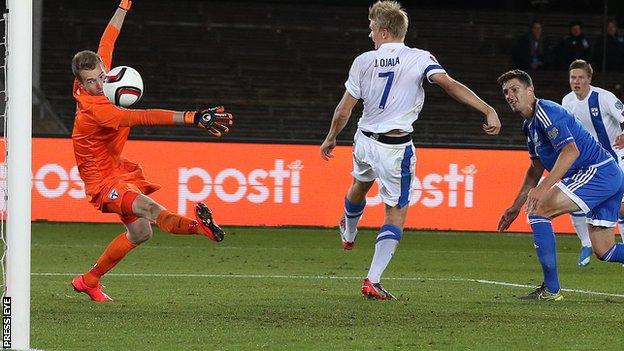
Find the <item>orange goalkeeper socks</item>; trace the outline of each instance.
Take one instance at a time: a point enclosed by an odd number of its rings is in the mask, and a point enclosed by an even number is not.
[[[157,226],[164,231],[173,234],[196,234],[198,225],[197,226],[197,221],[171,212],[166,210],[162,210],[159,214],[156,220]]]
[[[94,287],[98,285],[101,276],[105,274],[113,268],[117,263],[121,261],[126,254],[137,246],[137,245],[129,241],[126,236],[126,231],[116,237],[107,247],[91,270],[84,274],[83,277],[85,284],[90,287]]]

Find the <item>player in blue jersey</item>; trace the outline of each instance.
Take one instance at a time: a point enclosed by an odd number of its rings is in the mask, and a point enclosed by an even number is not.
[[[624,104],[611,92],[591,85],[593,70],[590,64],[583,60],[574,60],[569,67],[569,84],[572,91],[562,98],[562,106],[567,109],[619,164],[620,168],[624,170],[624,150],[613,147],[618,138],[623,139],[621,125],[624,121]],[[582,212],[572,213],[572,221],[578,236],[581,241],[581,248],[578,261],[578,266],[586,266],[590,260],[592,249],[585,217]],[[619,227],[620,236],[624,239],[624,202],[620,208]]]
[[[551,219],[562,214],[581,211],[586,215],[591,242],[595,255],[603,261],[624,263],[624,244],[616,244],[612,232],[617,222],[621,199],[624,193],[624,175],[612,156],[598,144],[585,128],[566,110],[560,105],[551,101],[536,98],[531,77],[525,71],[511,70],[497,78],[506,100],[513,111],[524,117],[523,129],[526,136],[531,162],[520,190],[513,203],[503,214],[498,225],[498,231],[504,231],[514,221],[525,203],[529,221],[533,232],[534,244],[544,277],[543,285],[520,299],[539,300],[562,300],[557,269],[556,242]],[[540,181],[545,169],[550,172]]]

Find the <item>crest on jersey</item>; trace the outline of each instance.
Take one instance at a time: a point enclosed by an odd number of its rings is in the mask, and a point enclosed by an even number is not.
[[[110,198],[108,199],[114,200],[118,198],[119,196],[118,192],[113,188],[110,192],[108,196]]]
[[[593,117],[597,117],[599,114],[599,109],[596,107],[592,107],[591,106],[590,111]]]
[[[553,127],[553,128],[549,130],[547,134],[550,139],[555,139],[558,135],[559,130],[555,127]]]
[[[615,104],[615,108],[619,110],[620,110],[624,109],[624,106],[620,100],[617,100]]]

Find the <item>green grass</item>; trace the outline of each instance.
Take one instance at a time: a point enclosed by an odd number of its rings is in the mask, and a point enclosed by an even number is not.
[[[372,256],[374,232],[366,229],[360,232],[355,250],[347,253],[341,249],[335,230],[287,228],[227,228],[229,234],[222,243],[216,244],[200,237],[172,236],[156,231],[154,238],[132,252],[103,281],[115,303],[90,303],[86,295],[74,293],[68,284],[72,276],[89,268],[109,241],[122,230],[122,226],[103,224],[57,224],[33,223],[32,264],[31,347],[46,350],[377,350],[385,349],[466,350],[574,350],[619,349],[624,341],[621,330],[624,319],[624,298],[587,293],[565,292],[563,302],[541,303],[520,301],[515,297],[530,292],[530,288],[480,283],[470,279],[533,285],[542,282],[530,235],[432,232],[407,232],[384,277],[384,286],[401,298],[395,302],[367,301],[359,296],[359,286]],[[559,236],[558,240],[560,276],[563,287],[624,295],[624,268],[618,264],[606,264],[593,259],[589,267],[581,269],[575,265],[579,240],[574,236]]]

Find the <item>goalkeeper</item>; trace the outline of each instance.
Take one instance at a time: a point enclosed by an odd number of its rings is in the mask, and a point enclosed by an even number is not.
[[[130,251],[153,236],[151,223],[155,223],[162,231],[179,235],[204,235],[217,242],[223,240],[224,232],[214,221],[211,212],[205,204],[200,203],[195,206],[195,220],[171,212],[147,196],[159,189],[159,185],[149,182],[144,176],[141,166],[122,157],[121,153],[133,125],[163,125],[186,124],[204,128],[216,137],[228,132],[233,123],[232,115],[225,112],[224,107],[211,107],[199,111],[139,110],[124,109],[113,105],[103,94],[104,77],[111,66],[114,45],[127,13],[132,5],[132,0],[121,0],[118,8],[109,22],[101,38],[97,54],[91,51],[82,51],[76,54],[72,61],[72,71],[74,75],[73,96],[77,103],[77,107],[72,136],[75,156],[80,176],[84,183],[87,198],[95,208],[105,213],[117,213],[126,229],[111,242],[91,269],[87,272],[74,278],[71,283],[75,290],[86,294],[94,301],[113,301],[103,290],[100,281],[101,277],[113,268]]]

